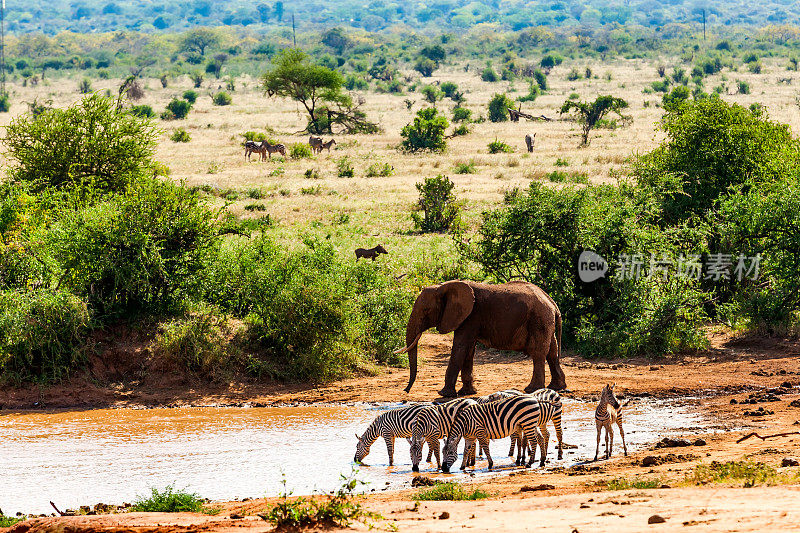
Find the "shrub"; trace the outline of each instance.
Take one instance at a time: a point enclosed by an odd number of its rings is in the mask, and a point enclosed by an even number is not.
[[[54,257],[63,268],[62,284],[65,289],[87,300],[97,320],[103,322],[112,318],[179,310],[183,304],[197,295],[201,285],[201,276],[217,249],[219,229],[212,211],[201,203],[196,193],[160,180],[143,178],[138,180],[124,193],[76,212],[66,212],[54,226],[49,237]]]
[[[413,68],[425,77],[430,77],[433,73],[438,67],[438,64],[434,61],[428,58],[420,57],[416,62]]]
[[[9,111],[11,106],[10,99],[9,95],[6,93],[2,93],[4,94],[0,94],[0,112],[4,113]]]
[[[366,173],[366,177],[386,177],[390,176],[394,174],[394,167],[388,163],[376,163],[371,164],[367,169]]]
[[[651,87],[653,91],[658,92],[666,93],[669,89],[669,80],[662,80],[660,81],[655,81],[651,83]]]
[[[212,101],[214,105],[221,106],[226,106],[232,104],[232,98],[230,94],[224,91],[220,91],[212,96]]]
[[[493,96],[488,105],[488,112],[489,120],[493,122],[501,122],[509,120],[508,109],[514,109],[514,102],[503,93],[498,93]]]
[[[0,374],[5,379],[16,381],[34,380],[48,382],[60,380],[86,361],[86,337],[90,323],[87,305],[78,297],[59,290],[36,290],[32,291],[10,291],[0,293]]]
[[[420,92],[428,103],[435,105],[436,102],[442,98],[443,94],[438,88],[432,85],[425,85]]]
[[[453,122],[469,122],[471,119],[471,110],[460,106],[458,106],[453,109]]]
[[[460,208],[453,190],[455,185],[448,177],[441,175],[434,178],[427,178],[422,182],[415,184],[419,194],[416,212],[411,214],[417,229],[423,232],[445,232],[457,224],[459,217]],[[422,215],[418,214],[421,210]]]
[[[193,105],[195,104],[198,97],[198,93],[196,91],[192,90],[188,90],[183,93],[182,98],[188,102]]]
[[[488,144],[489,153],[493,154],[500,153],[511,153],[515,150],[506,143],[496,140],[495,140]]]
[[[266,133],[251,131],[247,131],[242,134],[245,141],[251,141],[259,143],[264,140],[268,140]]]
[[[570,81],[576,81],[581,79],[582,77],[581,73],[575,68],[574,68],[570,70],[570,71],[567,75],[567,80]]]
[[[337,173],[338,177],[347,178],[351,178],[355,176],[354,168],[352,162],[348,156],[344,156],[336,161]]]
[[[738,80],[736,81],[737,87],[737,92],[740,94],[750,94],[750,86],[746,81],[742,80]]]
[[[130,113],[135,116],[143,118],[155,118],[155,113],[151,106],[147,105],[135,105],[130,108]]]
[[[170,135],[170,139],[174,142],[188,143],[191,139],[191,135],[183,128],[178,128]]]
[[[487,66],[481,73],[481,77],[482,81],[487,82],[497,82],[500,78],[496,72],[491,66]]]
[[[175,119],[185,119],[191,109],[192,105],[189,101],[176,98],[170,101],[167,106],[165,113],[162,114],[162,119],[168,120]]]
[[[490,495],[486,492],[477,488],[472,490],[464,489],[461,484],[453,482],[447,482],[445,483],[438,483],[431,488],[422,490],[412,496],[412,500],[423,501],[440,501],[475,500],[488,498]]]
[[[691,93],[688,87],[681,85],[673,88],[671,92],[664,94],[662,98],[662,107],[667,111],[673,111],[680,107],[685,102],[689,100]]]
[[[446,98],[452,98],[456,94],[458,90],[458,85],[452,82],[447,81],[440,84],[440,88]]]
[[[190,493],[180,490],[176,490],[171,485],[162,490],[152,487],[150,497],[139,496],[132,504],[132,510],[136,512],[191,512],[198,513],[203,511],[203,500],[197,493]]]
[[[542,68],[552,68],[559,65],[563,62],[563,58],[557,55],[553,54],[549,54],[544,56],[540,64]]]
[[[457,162],[454,169],[455,173],[460,174],[471,174],[476,172],[476,166],[474,160],[470,160],[465,162]]]
[[[451,135],[451,137],[463,136],[469,134],[470,132],[469,127],[465,124],[460,124],[459,126],[455,127]]]
[[[295,160],[307,158],[311,158],[312,156],[311,150],[309,145],[305,143],[293,143],[290,148],[289,153],[290,157]]]
[[[402,148],[408,151],[418,151],[427,150],[440,152],[445,150],[446,146],[446,141],[444,137],[445,132],[449,124],[446,118],[438,113],[437,108],[425,108],[419,110],[413,122],[405,126],[401,131],[401,136],[404,138],[401,144]]]
[[[534,79],[538,85],[541,91],[546,91],[548,87],[547,84],[547,76],[543,71],[539,69],[535,69],[533,75]]]
[[[38,116],[21,115],[13,119],[6,131],[5,141],[10,151],[10,157],[14,162],[9,171],[14,180],[26,183],[36,192],[51,187],[59,188],[77,185],[88,185],[100,191],[122,191],[137,177],[147,173],[156,144],[156,131],[151,122],[116,109],[116,103],[111,99],[96,94],[85,97],[79,102],[66,109],[50,109],[42,111]]]
[[[85,79],[82,79],[78,86],[79,93],[82,94],[88,94],[92,92],[91,80],[87,78],[83,78]]]

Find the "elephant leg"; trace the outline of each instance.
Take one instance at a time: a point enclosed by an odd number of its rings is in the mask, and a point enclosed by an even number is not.
[[[460,396],[468,396],[477,394],[477,390],[474,386],[474,382],[473,369],[475,349],[475,343],[473,343],[468,348],[461,371],[461,380],[463,385],[457,394]]]
[[[561,367],[559,357],[560,348],[555,333],[550,342],[549,350],[547,356],[547,362],[549,367],[551,378],[548,388],[554,390],[561,390],[566,389],[566,382],[565,375]]]
[[[456,397],[457,395],[455,387],[458,376],[462,369],[468,354],[472,350],[474,351],[475,344],[477,340],[476,333],[463,330],[457,330],[455,334],[450,358],[445,376],[445,387],[438,392],[442,397]]]

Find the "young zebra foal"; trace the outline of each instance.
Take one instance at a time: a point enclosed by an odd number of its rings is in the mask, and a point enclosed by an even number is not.
[[[605,459],[609,459],[613,448],[614,433],[613,428],[614,423],[618,426],[622,440],[625,456],[627,456],[627,451],[622,424],[622,407],[628,403],[621,405],[615,396],[614,391],[615,383],[611,385],[606,384],[601,393],[599,404],[595,412],[595,418],[597,434],[597,444],[596,453],[594,459],[596,461],[598,457],[601,434],[603,427],[606,431],[605,438],[606,449],[605,454]]]
[[[413,425],[411,447],[410,451],[412,463],[412,471],[418,472],[422,456],[423,443],[427,442],[436,459],[437,469],[441,468],[439,439],[446,439],[458,411],[466,406],[476,404],[475,400],[462,398],[427,407],[419,411]],[[430,462],[430,453],[428,460]]]
[[[398,437],[410,438],[412,434],[413,423],[420,411],[432,404],[426,403],[421,403],[395,409],[379,415],[370,425],[361,437],[356,434],[358,441],[354,458],[354,462],[359,463],[368,455],[372,444],[380,437],[384,439],[386,444],[389,458],[389,466],[393,465],[394,440]]]

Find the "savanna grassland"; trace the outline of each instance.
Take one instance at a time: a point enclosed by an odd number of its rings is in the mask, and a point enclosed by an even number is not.
[[[264,132],[288,147],[294,143],[308,143],[308,134],[302,131],[308,118],[300,105],[288,99],[270,98],[263,94],[259,80],[248,75],[236,78],[231,106],[215,106],[209,96],[225,86],[222,80],[207,80],[197,92],[201,95],[186,120],[157,121],[161,131],[155,158],[169,167],[171,180],[192,187],[210,186],[215,194],[228,192],[229,200],[212,199],[215,205],[227,204],[229,211],[244,219],[270,215],[276,226],[267,231],[288,243],[296,242],[304,232],[329,236],[340,253],[350,256],[354,247],[384,244],[391,253],[384,261],[401,262],[409,254],[419,257],[450,245],[450,236],[415,234],[410,214],[419,195],[414,185],[424,178],[444,173],[456,183],[456,197],[464,202],[464,220],[474,225],[483,211],[500,205],[506,192],[539,181],[556,188],[563,186],[547,178],[554,170],[566,173],[567,180],[609,183],[628,176],[628,158],[654,149],[665,137],[658,124],[662,116],[661,93],[644,94],[642,90],[662,79],[657,72],[659,65],[681,66],[678,58],[660,58],[656,60],[575,60],[553,68],[548,78],[549,89],[532,103],[522,103],[522,110],[535,116],[544,115],[554,121],[484,122],[469,125],[470,134],[449,139],[446,152],[409,154],[398,149],[401,141],[400,131],[426,103],[419,91],[397,94],[358,92],[368,117],[384,130],[379,134],[323,135],[338,141],[331,151],[310,158],[294,159],[277,155],[265,163],[245,160],[242,145],[246,131]],[[771,119],[800,128],[800,108],[797,103],[799,74],[786,70],[783,60],[768,61],[762,74],[728,71],[705,78],[707,87],[725,86],[724,100],[747,107],[756,102],[765,106]],[[487,115],[487,103],[494,93],[505,92],[513,99],[528,92],[528,80],[485,82],[480,80],[481,63],[467,62],[439,69],[428,79],[409,69],[405,74],[425,85],[453,81],[466,96],[465,106],[475,118]],[[630,103],[624,114],[632,117],[629,125],[593,130],[590,146],[580,146],[579,125],[571,116],[558,114],[564,101],[575,95],[589,101],[602,94],[614,94]],[[33,87],[9,86],[14,103],[10,113],[0,116],[4,124],[27,109],[25,102],[51,100],[54,107],[65,107],[80,99],[77,79],[57,78]],[[171,98],[194,87],[185,75],[163,89],[157,79],[144,79],[145,95],[139,103],[161,110]],[[497,138],[514,148],[514,153],[490,154],[486,146]],[[122,79],[92,80],[94,91],[117,90]],[[346,157],[353,164],[354,178],[338,177],[337,163]],[[365,176],[372,164],[392,166],[392,176]],[[185,128],[192,137],[188,143],[172,142],[169,137],[178,128]],[[537,133],[534,151],[528,155],[523,138],[526,133]],[[455,104],[445,97],[436,106],[449,118]],[[738,79],[748,82],[751,94],[735,94]],[[458,174],[457,165],[472,162],[467,174]],[[571,82],[566,76],[575,68],[583,77]],[[246,211],[248,205],[264,206],[265,211]],[[308,170],[318,171],[318,178],[306,178]],[[584,78],[587,67],[593,78]]]

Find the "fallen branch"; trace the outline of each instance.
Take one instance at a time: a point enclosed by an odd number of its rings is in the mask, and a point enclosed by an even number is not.
[[[60,516],[65,516],[65,513],[60,511],[52,501],[49,501],[50,504]]]
[[[800,434],[800,431],[794,431],[792,432],[788,432],[775,434],[771,435],[761,436],[755,432],[751,432],[751,433],[737,440],[736,443],[740,443],[752,437],[756,437],[763,441],[767,439],[772,438],[791,435]]]

